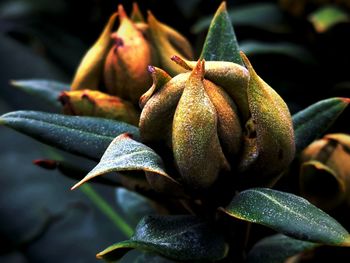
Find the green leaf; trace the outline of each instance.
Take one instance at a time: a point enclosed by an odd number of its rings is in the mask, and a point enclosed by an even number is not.
[[[120,135],[113,140],[108,147],[97,166],[85,176],[82,180],[72,187],[73,190],[93,178],[112,172],[123,171],[135,171],[139,170],[153,173],[163,177],[176,184],[178,183],[165,172],[163,162],[160,156],[147,146],[130,138],[130,135],[125,133]]]
[[[141,195],[133,191],[128,190],[120,187],[116,189],[116,200],[118,205],[127,217],[128,221],[133,223],[136,225],[144,216],[149,215],[156,214],[157,212],[154,205],[152,201]]]
[[[273,43],[269,43],[258,41],[244,41],[246,42],[241,42],[240,47],[243,52],[248,56],[255,55],[268,55],[272,54],[281,55],[293,58],[301,62],[306,63],[316,63],[315,59],[309,51],[302,46],[288,42]]]
[[[227,12],[225,2],[223,2],[218,9],[210,25],[208,33],[203,47],[202,52],[200,57],[208,61],[226,61],[233,62],[244,66],[240,56],[238,44],[234,30]]]
[[[161,255],[165,257],[179,261],[214,261],[219,260],[225,257],[227,253],[227,246],[222,235],[216,232],[212,226],[194,216],[187,216],[178,215],[174,216],[148,216],[141,220],[136,229],[134,234],[129,240],[120,242],[113,245],[98,254],[97,257],[107,260],[117,260],[124,256],[129,250],[136,249]]]
[[[298,240],[281,234],[277,234],[265,238],[256,243],[253,247],[249,252],[247,256],[247,263],[258,263],[262,262],[267,263],[278,263],[283,262],[287,259],[302,252],[310,250],[321,245],[307,241]]]
[[[228,10],[229,17],[232,24],[236,26],[248,26],[260,29],[278,33],[282,33],[290,31],[287,23],[284,23],[284,17],[283,13],[278,5],[274,3],[256,3],[252,4],[249,4],[238,6]],[[207,29],[210,25],[211,17],[209,16],[200,19],[192,28],[192,32],[196,34]]]
[[[350,235],[338,222],[327,214],[304,199],[296,195],[266,188],[247,189],[234,197],[229,206],[222,210],[230,216],[243,220],[264,225],[292,237],[302,240],[331,245],[342,246],[350,246]]]
[[[5,114],[0,117],[0,124],[2,124],[34,138],[44,143],[72,153],[96,160],[100,158],[107,147],[114,138],[122,133],[128,132],[132,134],[137,138],[139,137],[138,130],[136,127],[125,123],[112,120],[91,117],[69,116],[48,113],[36,111],[16,111]]]
[[[328,30],[332,27],[340,23],[346,22],[350,22],[350,17],[346,11],[334,5],[327,5],[318,9],[309,15],[308,19],[312,24],[317,32],[322,33]]]
[[[297,113],[293,115],[293,124],[295,132],[296,153],[300,153],[304,148],[314,140],[323,134],[333,123],[348,105],[350,101],[350,99],[346,98],[330,98],[318,102]]]
[[[59,103],[58,98],[61,92],[66,91],[70,89],[70,86],[71,85],[55,81],[38,79],[33,79],[29,80],[17,80],[11,81],[11,84],[16,87],[30,94],[37,96],[46,101],[57,108],[62,108],[61,104]]]

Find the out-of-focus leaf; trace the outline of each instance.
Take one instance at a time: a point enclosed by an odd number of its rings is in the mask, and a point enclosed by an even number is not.
[[[296,153],[300,153],[304,148],[314,140],[325,132],[333,123],[344,110],[348,106],[350,99],[346,98],[330,98],[328,99],[322,100],[293,115],[293,124],[295,132]]]
[[[148,262],[157,263],[174,263],[177,261],[173,261],[169,259],[153,254],[149,253],[141,253],[143,254],[139,255],[133,263],[150,263]]]
[[[216,232],[213,227],[194,216],[148,216],[141,220],[137,227],[133,236],[128,240],[114,244],[98,254],[97,257],[107,260],[117,260],[124,256],[129,251],[133,249],[137,249],[161,255],[171,259],[182,261],[214,261],[219,260],[225,257],[227,253],[227,246],[222,235]]]
[[[12,85],[28,93],[39,97],[43,100],[47,101],[50,105],[56,108],[61,109],[62,107],[58,100],[58,98],[61,92],[71,89],[70,88],[69,84],[63,83],[56,81],[51,80],[35,79],[28,80],[17,80],[11,81]]]
[[[243,52],[248,56],[255,55],[269,55],[273,54],[287,56],[295,59],[301,62],[308,63],[315,63],[315,59],[309,51],[303,47],[299,45],[288,42],[274,43],[269,43],[257,41],[245,41],[240,43],[240,47]]]
[[[176,0],[174,1],[177,6],[183,14],[187,17],[191,17],[196,9],[196,8],[201,1],[199,0]]]
[[[96,167],[91,171],[79,182],[71,189],[74,189],[94,178],[111,172],[124,171],[135,171],[139,170],[149,172],[163,177],[176,184],[178,183],[165,172],[163,162],[160,156],[149,147],[132,139],[129,134],[124,133],[115,138],[110,144]]]
[[[350,235],[336,220],[306,200],[296,195],[266,188],[255,188],[246,190],[236,195],[228,206],[221,210],[229,215],[236,218],[254,223],[258,223],[271,228],[277,231],[297,239],[319,243],[338,246],[350,246]]]
[[[152,206],[152,201],[139,194],[124,188],[116,188],[116,199],[117,203],[121,209],[127,217],[128,221],[133,223],[136,225],[144,216],[149,215],[156,214],[156,210],[154,206]]]
[[[257,3],[253,4],[235,7],[236,8],[229,9],[228,13],[231,21],[234,26],[249,26],[275,32],[284,32],[288,31],[288,27],[283,23],[283,15],[281,11],[277,5],[272,3]],[[192,32],[197,33],[207,29],[210,25],[211,17],[204,17],[199,20],[192,28]]]
[[[312,24],[317,32],[322,33],[328,30],[335,25],[339,23],[346,22],[350,22],[350,17],[348,13],[344,10],[337,6],[333,5],[327,5],[318,9],[312,13],[308,16],[308,19]]]
[[[247,262],[252,263],[264,262],[265,263],[276,263],[285,262],[286,259],[290,257],[298,254],[305,251],[310,250],[320,245],[320,244],[294,239],[290,237],[281,234],[277,234],[265,238],[256,243],[253,247],[249,252],[247,256]]]
[[[202,52],[200,57],[208,61],[226,61],[233,62],[238,64],[243,65],[239,52],[238,42],[237,41],[236,36],[228,15],[225,2],[223,2],[218,9],[215,14],[210,24],[209,30],[203,46]]]
[[[69,178],[71,178],[75,180],[80,180],[87,174],[89,170],[86,170],[85,168],[78,166],[78,164],[64,160],[41,159],[40,159],[37,159],[33,161],[34,164],[42,168],[49,170],[57,170],[63,175]],[[112,186],[116,187],[117,186],[121,186],[120,182],[115,181],[108,179],[110,178],[104,178],[100,177],[93,181],[94,182]]]
[[[1,56],[0,65],[1,70],[0,81],[0,96],[7,102],[17,108],[43,109],[52,110],[45,103],[41,103],[41,100],[31,96],[22,96],[23,92],[10,86],[9,84],[9,80],[14,79],[35,79],[39,78],[52,79],[63,81],[67,79],[59,68],[44,58],[35,53],[29,48],[8,37],[0,34],[0,58]],[[31,63],[25,63],[29,61]]]
[[[100,158],[107,147],[114,138],[122,133],[129,132],[138,138],[138,131],[137,127],[121,122],[106,119],[90,117],[70,116],[33,111],[16,111],[5,114],[0,117],[0,123],[32,137],[42,142],[66,151],[96,160]]]
[[[0,126],[0,144],[2,150],[0,154],[1,173],[0,180],[0,235],[1,251],[0,262],[4,263],[47,262],[53,263],[64,262],[77,262],[77,258],[83,263],[97,263],[94,253],[112,242],[123,239],[122,235],[104,215],[98,211],[80,191],[72,192],[68,191],[71,181],[55,172],[50,175],[45,171],[33,165],[30,161],[38,156],[46,154],[45,147],[31,139]],[[109,201],[113,202],[113,189],[99,186],[99,189]],[[5,254],[4,248],[10,249],[9,253]],[[94,242],[85,242],[88,240],[94,240]],[[15,167],[18,172],[14,172]]]
[[[27,17],[39,13],[54,14],[63,13],[66,7],[66,3],[63,1],[58,1],[50,2],[43,0],[27,1],[29,0],[8,0],[1,3],[0,8],[0,18],[10,18]]]

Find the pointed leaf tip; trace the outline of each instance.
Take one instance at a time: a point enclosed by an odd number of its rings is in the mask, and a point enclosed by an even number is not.
[[[239,48],[235,33],[228,13],[226,9],[226,3],[222,2],[215,14],[211,22],[200,57],[204,58],[208,61],[226,61],[233,62],[238,64],[243,65],[242,61],[239,54]]]
[[[94,178],[111,172],[126,171],[141,171],[150,172],[162,177],[168,182],[178,183],[166,173],[164,168],[162,159],[149,147],[130,138],[130,134],[124,133],[115,138],[110,144],[106,150],[97,166],[92,170],[79,182],[71,188],[73,190],[90,180]]]

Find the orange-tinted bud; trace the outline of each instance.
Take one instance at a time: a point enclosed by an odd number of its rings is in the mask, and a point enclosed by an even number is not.
[[[108,95],[98,91],[88,90],[79,90],[75,91],[62,92],[59,98],[63,106],[63,110],[65,114],[74,115],[88,116],[101,117],[123,121],[135,125],[137,125],[139,117],[138,113],[130,102],[125,101],[117,97]]]
[[[328,134],[321,139],[317,140],[308,146],[303,152],[301,158],[300,185],[301,194],[315,204],[323,209],[329,210],[344,202],[345,200],[350,201],[350,136],[346,134]]]

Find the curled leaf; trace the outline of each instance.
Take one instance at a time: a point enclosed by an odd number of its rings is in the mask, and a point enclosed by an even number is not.
[[[162,160],[152,149],[140,143],[135,141],[127,134],[122,134],[115,138],[108,147],[97,166],[85,176],[82,180],[72,187],[74,189],[95,177],[103,175],[110,172],[123,171],[136,171],[138,170],[152,172],[169,180],[174,184],[179,184],[165,172]]]

